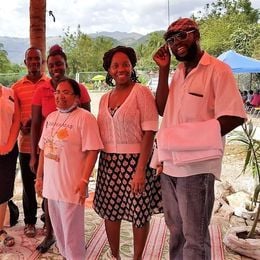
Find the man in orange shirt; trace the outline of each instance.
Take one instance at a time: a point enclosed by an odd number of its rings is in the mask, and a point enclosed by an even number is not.
[[[25,58],[24,62],[27,68],[28,73],[23,77],[15,83],[14,83],[12,87],[16,96],[17,96],[19,104],[21,116],[21,122],[20,131],[18,139],[19,155],[20,166],[23,185],[23,200],[24,220],[25,224],[24,233],[27,237],[34,237],[36,234],[35,224],[37,220],[36,213],[37,215],[37,203],[35,190],[34,186],[35,174],[31,170],[29,165],[31,148],[30,139],[31,115],[31,108],[32,98],[36,89],[44,84],[48,78],[41,71],[41,67],[43,63],[42,55],[40,49],[33,47],[31,47],[26,50],[25,54]]]

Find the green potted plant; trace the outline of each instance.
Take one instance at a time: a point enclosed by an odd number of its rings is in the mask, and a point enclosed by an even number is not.
[[[253,125],[252,121],[248,121],[242,125],[242,131],[235,131],[235,135],[229,140],[242,143],[245,149],[245,159],[242,171],[243,175],[248,169],[255,183],[254,189],[252,192],[252,199],[251,204],[246,210],[254,210],[255,212],[254,220],[252,226],[247,228],[243,229],[243,227],[238,228],[234,228],[233,231],[227,232],[227,233],[224,239],[224,242],[227,246],[241,254],[258,259],[260,259],[260,233],[257,227],[258,219],[259,221],[260,211],[259,195],[260,191],[260,141],[255,138],[256,129]]]

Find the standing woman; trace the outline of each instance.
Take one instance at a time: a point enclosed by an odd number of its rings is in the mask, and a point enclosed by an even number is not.
[[[43,123],[47,116],[52,112],[56,110],[56,107],[54,93],[57,87],[58,82],[65,77],[66,71],[68,67],[67,60],[67,56],[59,45],[55,45],[50,48],[48,57],[47,58],[47,65],[50,77],[52,77],[45,84],[37,89],[34,95],[32,102],[32,113],[31,136],[31,155],[30,166],[32,171],[36,173],[38,161],[38,144],[40,137]],[[42,253],[45,253],[55,241],[55,239],[53,236],[51,223],[48,214],[48,205],[47,200],[44,199],[44,210],[46,235],[43,241],[38,245],[36,249]],[[90,111],[90,97],[84,85],[80,84],[79,83],[81,94],[79,101],[81,107]]]
[[[8,200],[12,198],[13,194],[15,177],[16,171],[16,165],[18,153],[18,150],[16,142],[18,134],[20,127],[20,115],[18,103],[12,89],[5,87],[0,84],[0,191],[0,239],[6,247],[10,247],[14,245],[15,241],[13,237],[9,236],[5,230],[3,229],[6,210]]]
[[[162,205],[159,178],[155,177],[154,171],[148,167],[149,161],[152,151],[154,136],[158,128],[158,115],[154,98],[150,90],[145,86],[139,85],[134,68],[137,61],[135,52],[131,47],[117,46],[104,54],[103,61],[103,67],[108,72],[106,80],[107,84],[111,86],[115,85],[114,89],[102,96],[99,107],[98,122],[101,136],[104,146],[104,148],[100,155],[96,190],[94,200],[94,209],[105,221],[106,232],[110,246],[113,259],[120,259],[119,246],[120,248],[120,230],[121,220],[126,220],[132,223],[133,227],[134,249],[134,260],[141,259],[149,230],[149,222],[153,213],[158,213],[162,212]]]
[[[39,164],[35,186],[38,195],[43,195],[48,201],[49,213],[60,254],[68,260],[85,260],[84,214],[84,205],[90,176],[94,167],[99,149],[103,148],[99,133],[98,126],[95,118],[90,112],[78,107],[80,95],[80,89],[78,83],[72,79],[62,79],[58,85],[55,92],[55,99],[58,110],[52,113],[46,118],[39,144],[40,150]]]

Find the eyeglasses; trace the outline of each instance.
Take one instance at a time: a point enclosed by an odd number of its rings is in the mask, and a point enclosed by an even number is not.
[[[66,90],[62,91],[58,91],[60,90],[56,91],[55,90],[54,95],[61,95],[61,94],[65,96],[73,95],[75,94],[71,92]]]
[[[178,41],[184,41],[188,38],[188,34],[193,32],[196,30],[192,30],[190,31],[180,31],[176,34],[167,39],[166,41],[169,46],[173,46],[175,43],[177,38]]]

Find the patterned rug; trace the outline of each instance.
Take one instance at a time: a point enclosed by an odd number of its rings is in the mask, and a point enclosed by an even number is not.
[[[63,259],[59,253],[58,249],[55,244],[47,253],[41,255],[34,248],[44,239],[41,221],[37,222],[37,236],[34,238],[27,238],[23,233],[23,227],[22,216],[20,216],[20,222],[15,226],[6,230],[15,237],[16,243],[14,247],[10,248],[6,248],[0,245],[0,260],[32,260],[36,259],[61,260]],[[90,200],[86,202],[85,221],[86,253],[86,260],[105,260],[109,259],[109,248],[103,220],[97,215],[91,207],[91,197]],[[144,251],[143,258],[145,260],[168,260],[168,244],[169,234],[165,224],[163,214],[153,215],[150,226],[150,230]],[[130,223],[123,221],[121,228],[120,254],[122,260],[131,260],[133,255],[132,234],[132,228]],[[210,228],[212,251],[212,260],[224,260],[221,233],[221,228],[217,225],[211,225]]]

